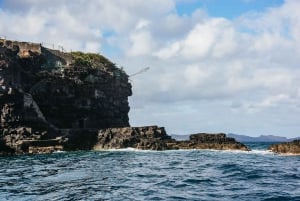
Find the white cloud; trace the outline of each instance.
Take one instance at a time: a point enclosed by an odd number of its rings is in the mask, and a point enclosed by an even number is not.
[[[226,20],[218,18],[210,19],[201,24],[197,24],[194,28],[183,41],[183,48],[182,52],[183,56],[189,59],[209,57],[212,55],[220,56],[225,54],[227,51],[231,51],[232,46],[234,46],[230,44],[233,42],[232,31],[226,21]]]
[[[188,60],[197,60],[212,57],[216,58],[220,58],[233,54],[237,47],[238,36],[235,31],[233,25],[228,21],[222,18],[212,18],[196,24],[195,25],[182,40],[176,41],[159,50],[155,55],[161,58],[167,59],[173,56],[179,55],[184,58]]]
[[[184,72],[184,77],[186,81],[186,86],[184,87],[196,87],[200,84],[206,81],[207,78],[208,80],[210,75],[209,72],[206,70],[202,69],[198,66],[190,66],[186,68]]]
[[[180,51],[181,47],[180,43],[178,42],[176,42],[170,45],[167,45],[167,46],[161,49],[157,52],[152,55],[156,56],[161,59],[170,59],[172,57],[178,56],[178,52]]]
[[[139,20],[134,30],[129,37],[130,39],[130,46],[128,50],[128,55],[131,56],[139,56],[148,54],[149,55],[152,53],[154,46],[155,43],[150,32],[146,29],[149,27],[150,22],[146,20]]]
[[[132,33],[130,37],[131,47],[128,48],[130,48],[128,51],[129,56],[138,56],[148,54],[150,54],[153,48],[153,42],[154,42],[150,33],[146,31],[139,31],[135,33]]]

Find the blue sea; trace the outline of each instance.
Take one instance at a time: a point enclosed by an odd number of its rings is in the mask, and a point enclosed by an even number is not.
[[[224,200],[253,201],[260,200],[271,201],[300,200],[300,156],[279,156],[265,150],[268,144],[262,143],[248,143],[253,150],[249,152],[235,151],[188,150],[168,151],[140,151],[132,149],[104,151],[67,152],[38,155],[28,155],[0,158],[0,200],[60,200],[161,200]]]

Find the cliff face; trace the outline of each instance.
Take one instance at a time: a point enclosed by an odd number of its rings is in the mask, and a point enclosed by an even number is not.
[[[59,128],[99,128],[120,127],[129,126],[128,114],[129,110],[128,98],[131,94],[131,86],[128,80],[128,76],[120,69],[116,68],[113,64],[105,64],[100,63],[99,67],[90,67],[75,63],[70,67],[63,69],[61,75],[54,74],[47,72],[42,72],[38,73],[39,79],[29,90],[30,93],[39,106],[42,112],[53,125]],[[100,67],[107,65],[107,68]]]
[[[96,54],[84,54],[79,52],[71,53],[65,53],[55,50],[48,49],[43,47],[39,44],[0,40],[0,126],[1,142],[10,150],[11,147],[16,153],[28,152],[32,140],[46,140],[53,139],[75,132],[70,130],[90,129],[93,130],[112,127],[124,127],[129,126],[128,114],[129,110],[128,98],[131,94],[131,85],[128,81],[128,76],[122,69],[118,68],[111,62],[103,56]]]

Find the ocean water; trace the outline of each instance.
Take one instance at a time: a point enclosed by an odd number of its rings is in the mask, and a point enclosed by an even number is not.
[[[233,151],[191,150],[165,151],[139,151],[132,149],[104,151],[68,152],[39,155],[29,155],[0,158],[0,200],[112,200],[236,200],[247,200],[251,201],[260,200],[271,201],[300,200],[300,156],[279,156],[264,150],[268,145],[263,143],[249,143],[248,145],[255,150],[249,152]]]

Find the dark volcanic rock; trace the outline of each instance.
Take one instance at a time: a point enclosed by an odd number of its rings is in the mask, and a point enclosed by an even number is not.
[[[238,150],[249,151],[250,149],[243,144],[235,141],[235,139],[231,138],[227,138],[225,134],[195,134],[190,136],[190,140],[186,141],[177,141],[173,139],[167,135],[164,129],[156,126],[151,126],[149,127],[140,127],[134,128],[130,127],[122,128],[113,128],[100,130],[98,134],[98,138],[97,143],[94,147],[95,150],[110,149],[116,149],[132,147],[132,148],[152,150],[161,150],[184,149],[205,149],[228,150]]]
[[[163,127],[151,126],[146,127],[133,127],[117,128],[113,128],[103,129],[99,131],[98,136],[97,144],[94,146],[94,150],[113,149],[130,148],[128,147],[146,150],[164,150],[168,149],[166,142],[168,142],[172,140],[170,136],[167,135]]]
[[[169,149],[207,149],[226,150],[238,150],[249,151],[250,149],[242,143],[238,142],[233,138],[226,137],[226,134],[221,133],[219,134],[214,134],[201,133],[197,134],[194,134],[190,136],[190,140],[186,141],[178,141],[171,143],[168,144]]]
[[[69,131],[68,129],[68,134],[64,137],[65,139],[63,144],[64,148],[64,150],[68,151],[81,150],[91,150],[97,141],[98,131],[97,129],[70,129]]]
[[[15,150],[12,148],[6,145],[6,142],[4,140],[0,140],[0,156],[4,156],[11,155],[15,153]]]
[[[84,54],[79,52],[67,53],[62,52],[45,48],[39,44],[4,40],[0,38],[0,139],[3,143],[0,146],[0,153],[5,152],[7,147],[11,148],[15,153],[28,153],[49,152],[62,149],[61,146],[66,146],[68,150],[70,149],[74,150],[85,147],[91,147],[90,143],[74,148],[77,144],[76,139],[72,133],[76,133],[82,136],[88,130],[95,130],[112,127],[124,127],[129,126],[129,120],[128,116],[129,108],[128,98],[131,94],[131,85],[128,79],[128,75],[121,69],[100,54]],[[62,143],[56,140],[57,137],[65,137],[65,129],[74,130],[67,133],[71,144]],[[89,135],[86,133],[86,138],[90,140]]]
[[[272,145],[267,149],[269,150],[276,153],[286,155],[300,155],[300,140],[295,140],[291,142],[286,142]]]

